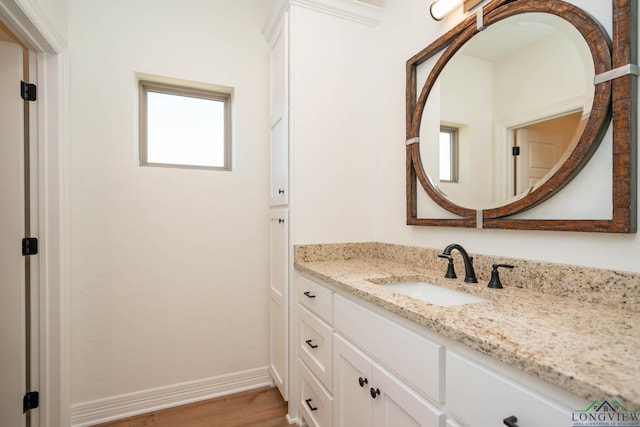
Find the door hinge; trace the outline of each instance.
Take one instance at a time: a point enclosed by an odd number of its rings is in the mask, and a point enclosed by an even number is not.
[[[519,146],[516,146],[512,147],[512,155],[515,156],[519,156],[520,154],[520,148]]]
[[[35,391],[31,391],[33,392],[27,392],[24,397],[23,400],[23,413],[25,413],[29,410],[33,409],[38,408],[39,404],[39,392]]]
[[[34,84],[27,83],[23,81],[21,81],[21,98],[26,101],[36,101],[37,96],[36,93],[36,85]]]
[[[36,238],[23,238],[22,241],[22,255],[25,256],[34,255],[38,253],[38,239]]]

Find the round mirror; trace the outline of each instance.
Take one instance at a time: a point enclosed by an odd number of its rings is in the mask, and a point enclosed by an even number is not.
[[[420,128],[420,148],[424,168],[430,179],[451,202],[472,209],[485,209],[500,206],[531,191],[549,178],[566,159],[578,142],[590,113],[594,94],[594,69],[589,47],[575,27],[560,17],[546,13],[525,13],[507,18],[478,33],[462,46],[446,64],[429,95]]]
[[[409,181],[416,179],[434,201],[452,213],[474,220],[480,210],[484,219],[499,218],[526,210],[545,200],[566,185],[586,163],[601,141],[610,119],[610,103],[611,87],[609,82],[594,84],[594,76],[610,69],[611,59],[608,40],[601,26],[581,10],[566,2],[552,0],[543,2],[522,1],[501,5],[483,15],[485,26],[480,32],[471,18],[457,32],[453,31],[409,60],[407,139]],[[408,189],[410,217],[415,214],[415,191],[411,185]],[[417,66],[433,64],[422,85]]]

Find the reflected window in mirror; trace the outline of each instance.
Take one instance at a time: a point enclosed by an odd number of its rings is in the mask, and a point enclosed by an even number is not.
[[[458,129],[454,127],[441,126],[439,136],[439,178],[441,182],[458,183]]]

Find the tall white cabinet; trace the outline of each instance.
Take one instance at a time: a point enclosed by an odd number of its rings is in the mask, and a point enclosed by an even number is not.
[[[296,284],[293,280],[293,244],[370,241],[375,237],[375,198],[377,102],[376,95],[377,26],[381,13],[380,9],[355,0],[274,0],[262,32],[270,45],[271,74],[270,78],[271,96],[270,150],[271,154],[270,196],[271,210],[271,353],[270,368],[274,381],[286,399],[292,398],[300,386],[298,356],[296,348],[297,322]],[[289,416],[297,418],[297,406],[290,401]]]
[[[288,125],[288,87],[287,34],[284,20],[279,20],[270,37],[270,63],[271,67],[270,82],[271,103],[270,136],[270,287],[269,295],[270,313],[270,374],[285,400],[288,400],[289,390],[289,326],[289,282],[288,278],[289,268],[289,148]]]

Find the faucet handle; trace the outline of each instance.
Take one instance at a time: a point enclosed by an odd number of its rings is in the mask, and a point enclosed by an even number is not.
[[[499,276],[498,269],[499,268],[506,268],[513,269],[514,267],[513,265],[505,264],[494,264],[493,263],[492,268],[491,278],[489,282],[488,287],[494,289],[502,289],[503,287]]]
[[[457,278],[457,276],[454,269],[453,258],[452,256],[444,254],[439,254],[438,257],[447,259],[448,261],[447,271],[444,277],[447,278]]]

